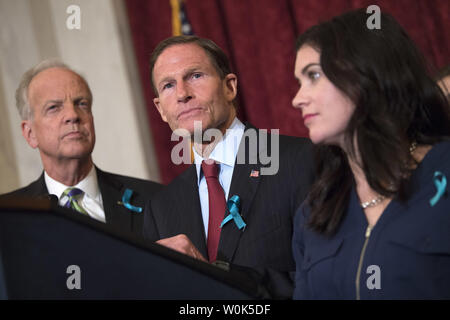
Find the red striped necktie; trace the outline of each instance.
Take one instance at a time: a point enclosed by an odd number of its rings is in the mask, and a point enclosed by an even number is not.
[[[213,263],[216,259],[221,230],[220,225],[224,217],[226,204],[224,191],[219,182],[219,165],[214,162],[207,160],[207,162],[203,161],[201,165],[206,181],[208,189],[209,211],[208,231],[207,244],[209,261]]]

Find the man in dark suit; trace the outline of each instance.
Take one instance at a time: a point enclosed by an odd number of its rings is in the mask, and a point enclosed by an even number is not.
[[[22,118],[21,126],[23,135],[29,145],[39,150],[44,170],[38,179],[26,187],[2,196],[7,197],[16,196],[43,197],[53,194],[58,198],[59,204],[69,207],[81,213],[108,224],[112,229],[128,232],[141,232],[142,228],[144,205],[151,195],[160,189],[160,184],[154,182],[108,173],[100,170],[94,165],[91,155],[95,142],[95,133],[92,111],[92,94],[86,81],[67,66],[55,60],[45,60],[25,73],[16,92],[17,107]]]
[[[248,124],[244,126],[236,117],[235,99],[237,92],[237,77],[230,70],[227,57],[219,47],[210,40],[186,36],[168,38],[160,43],[153,52],[151,60],[152,83],[156,96],[154,102],[163,119],[175,133],[191,139],[195,159],[195,163],[152,199],[151,207],[145,209],[144,236],[168,247],[202,260],[221,264],[247,267],[257,271],[260,279],[271,278],[267,283],[276,297],[290,297],[292,293],[292,280],[288,275],[296,269],[291,253],[292,225],[295,211],[305,197],[313,178],[311,145],[307,139],[282,136],[275,134],[265,135]]]

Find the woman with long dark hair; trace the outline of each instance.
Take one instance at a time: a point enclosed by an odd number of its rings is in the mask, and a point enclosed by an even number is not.
[[[296,284],[294,299],[369,299],[450,298],[450,198],[448,185],[450,177],[450,117],[448,103],[432,77],[421,54],[407,34],[390,15],[381,13],[381,29],[368,29],[366,22],[369,16],[361,9],[338,16],[327,22],[311,27],[297,39],[295,71],[300,87],[293,101],[293,106],[300,109],[316,150],[317,179],[307,199],[297,212],[294,228],[293,250],[296,262]]]

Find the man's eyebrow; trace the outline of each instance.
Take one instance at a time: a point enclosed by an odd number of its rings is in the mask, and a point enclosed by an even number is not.
[[[158,82],[157,86],[159,87],[160,85],[173,79],[173,78],[172,76],[169,76],[165,77],[161,80]]]
[[[195,72],[201,71],[201,66],[196,66],[191,68],[190,68],[184,71],[183,78],[184,79],[190,75]],[[172,80],[175,78],[172,76],[168,76],[166,77],[165,77],[158,82],[157,87],[159,87],[164,83]]]
[[[49,104],[59,104],[63,103],[63,99],[51,99],[44,102],[44,106],[48,105]],[[90,101],[91,100],[89,96],[77,96],[71,101],[75,101],[78,102],[85,99],[86,100]]]
[[[45,101],[44,105],[46,105],[54,103],[60,103],[64,100],[58,99],[54,99],[56,100],[49,100]]]
[[[89,101],[91,100],[89,96],[78,96],[74,98],[73,101],[79,101],[84,100],[84,99]]]
[[[43,103],[41,108],[40,108],[42,113],[46,112],[48,106],[50,106],[54,104],[58,104],[58,105],[62,104],[63,101],[61,100],[55,99],[52,99],[48,100]]]

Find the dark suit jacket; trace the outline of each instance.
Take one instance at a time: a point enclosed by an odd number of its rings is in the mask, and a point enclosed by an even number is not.
[[[121,200],[126,187],[134,191],[133,192],[130,203],[135,206],[142,207],[145,211],[146,200],[162,188],[160,184],[155,182],[104,172],[96,167],[99,188],[102,196],[103,205],[105,214],[106,222],[112,229],[119,231],[137,233],[141,236],[143,220],[143,213],[136,213],[129,210],[122,205],[116,203]],[[1,197],[18,196],[41,197],[48,195],[48,191],[45,183],[44,174],[43,172],[40,177],[29,185],[23,188],[19,189],[7,194],[1,195]]]
[[[269,148],[270,137],[266,147],[258,148],[258,158],[256,163],[235,164],[230,189],[229,196],[238,195],[241,200],[240,213],[247,225],[244,231],[239,230],[232,220],[222,227],[219,245],[217,259],[237,265],[263,270],[274,270],[281,271],[286,276],[295,269],[291,246],[294,214],[308,192],[313,179],[312,146],[309,139],[284,136],[279,135],[279,172],[274,175],[260,175],[256,177],[249,176],[253,170],[261,172],[263,165],[259,156]],[[153,240],[171,237],[180,234],[186,234],[202,254],[207,257],[207,250],[199,197],[196,168],[193,164],[152,199],[151,206],[147,206],[144,219],[144,237]],[[283,286],[281,296],[291,296],[293,287],[292,279],[285,279],[286,286]],[[250,148],[242,140],[238,152],[247,152]],[[251,127],[247,124],[246,131]]]

